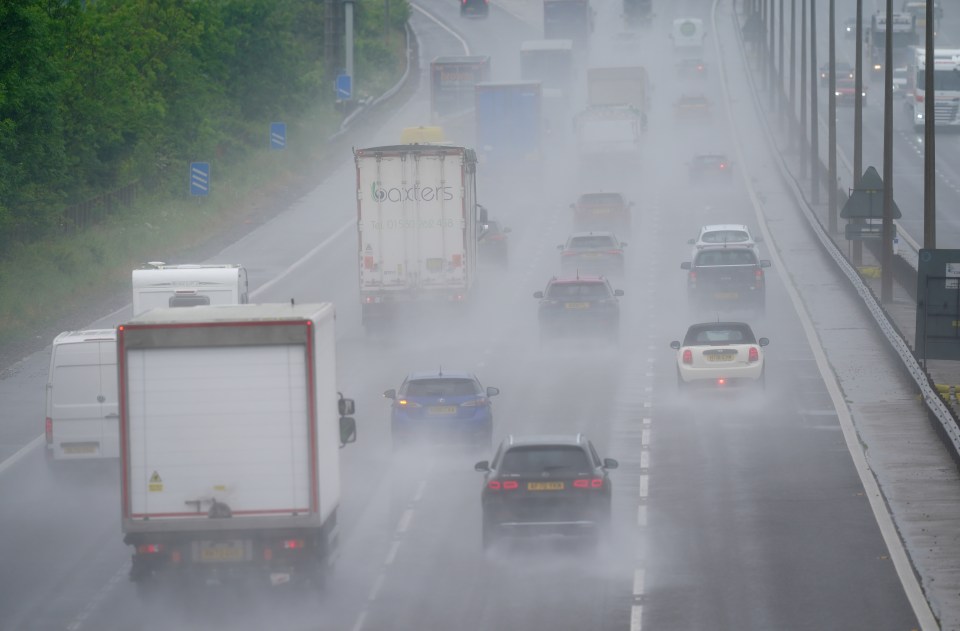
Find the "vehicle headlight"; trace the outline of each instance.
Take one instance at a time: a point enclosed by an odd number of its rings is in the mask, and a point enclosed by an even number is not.
[[[840,96],[841,94],[841,92],[837,91],[835,92],[835,96]]]

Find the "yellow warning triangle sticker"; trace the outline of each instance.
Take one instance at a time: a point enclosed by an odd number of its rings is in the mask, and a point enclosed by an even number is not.
[[[162,480],[159,475],[155,470],[149,480],[149,483],[153,484],[162,483]]]

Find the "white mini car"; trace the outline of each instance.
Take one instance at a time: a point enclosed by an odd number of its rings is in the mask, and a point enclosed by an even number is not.
[[[749,325],[741,322],[712,322],[690,325],[682,344],[673,340],[670,345],[677,353],[677,375],[679,388],[697,384],[721,388],[745,385],[753,385],[761,388],[765,387],[764,347],[769,344],[769,339],[761,337],[757,339]]]

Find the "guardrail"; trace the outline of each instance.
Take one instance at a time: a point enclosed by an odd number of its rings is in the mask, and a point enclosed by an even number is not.
[[[833,260],[862,300],[893,350],[899,357],[904,367],[918,387],[932,424],[956,463],[960,466],[960,422],[955,412],[944,400],[930,376],[922,367],[904,338],[877,298],[851,263],[833,241],[803,194],[799,184],[776,147],[773,132],[765,115],[757,116],[769,145],[774,150],[775,162],[783,180],[789,187],[797,205],[817,237],[823,249]],[[749,64],[740,26],[740,15],[733,11],[740,54],[749,69]],[[746,75],[751,88],[750,92],[756,108],[762,112],[764,108],[760,100],[759,91],[753,74],[748,71]],[[920,249],[916,241],[903,232],[908,247],[914,254]],[[840,190],[841,195],[846,197],[846,190]]]

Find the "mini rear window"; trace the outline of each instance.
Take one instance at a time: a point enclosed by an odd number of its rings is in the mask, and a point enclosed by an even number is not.
[[[547,292],[547,298],[556,300],[573,299],[603,299],[609,297],[610,294],[606,285],[601,282],[573,282],[569,283],[558,283],[551,285]]]
[[[735,344],[755,344],[756,340],[752,331],[746,324],[721,324],[699,325],[689,329],[684,340],[684,346]]]
[[[589,206],[619,206],[623,204],[623,198],[618,194],[613,194],[598,193],[594,194],[588,194],[581,196],[579,204]]]
[[[572,237],[569,242],[569,247],[573,249],[600,248],[616,247],[614,240],[611,236],[592,236]]]
[[[482,391],[478,383],[471,379],[445,378],[438,378],[434,379],[421,379],[409,381],[401,393],[409,397],[451,397],[480,395]]]
[[[586,472],[592,469],[587,454],[583,449],[573,446],[519,446],[508,449],[503,456],[500,466],[500,471],[504,473],[517,474],[538,474],[556,472],[571,472],[575,473]]]
[[[696,259],[696,266],[702,266],[745,265],[754,265],[758,262],[752,250],[748,248],[739,247],[734,249],[726,249],[722,248],[701,250]]]
[[[717,230],[703,233],[701,237],[703,243],[719,244],[726,243],[741,243],[750,241],[750,237],[748,233],[740,230]]]

